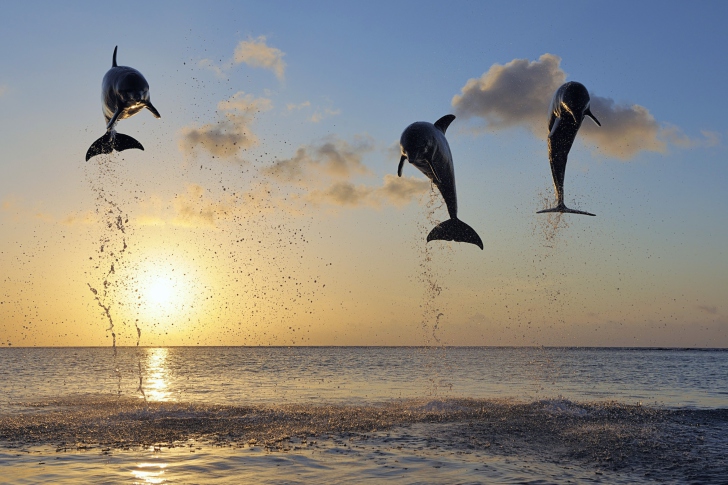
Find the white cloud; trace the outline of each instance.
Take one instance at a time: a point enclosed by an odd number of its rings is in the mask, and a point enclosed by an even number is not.
[[[459,95],[453,96],[452,103],[456,115],[465,118],[476,118],[485,122],[479,129],[495,131],[519,126],[526,127],[539,137],[545,139],[547,135],[548,109],[554,93],[566,80],[567,75],[560,67],[561,58],[548,53],[542,55],[538,60],[516,59],[504,65],[495,64],[479,78],[468,80]],[[720,143],[720,136],[713,132],[703,132],[703,138],[691,138],[675,125],[658,122],[646,107],[635,104],[617,104],[614,100],[591,93],[591,110],[602,124],[600,128],[589,120],[584,121],[579,137],[589,143],[595,145],[595,149],[609,156],[624,160],[630,159],[643,150],[664,153],[669,145],[678,147],[713,146]]]
[[[452,103],[456,115],[465,118],[481,118],[487,123],[487,127],[495,130],[517,126],[526,125],[533,130],[541,131],[545,129],[549,104],[556,89],[565,82],[566,74],[559,66],[561,58],[550,54],[543,54],[537,62],[524,59],[516,59],[504,65],[495,64],[479,78],[468,80],[461,90],[461,94],[453,96]]]

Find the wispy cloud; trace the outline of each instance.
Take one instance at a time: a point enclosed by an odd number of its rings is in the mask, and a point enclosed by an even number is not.
[[[155,195],[141,201],[132,222],[140,225],[155,226],[168,225],[189,228],[216,228],[220,222],[232,218],[240,208],[240,202],[234,195],[226,194],[218,198],[212,195],[202,185],[191,183],[185,185],[185,190],[168,200]]]
[[[47,211],[42,208],[43,204],[39,201],[31,205],[21,198],[13,195],[9,195],[0,202],[0,214],[7,214],[13,221],[22,221],[39,220],[47,223],[69,225],[91,224],[98,220],[96,215],[93,211],[79,212],[75,212],[60,216]]]
[[[374,142],[369,136],[360,136],[348,141],[331,135],[320,142],[300,146],[291,157],[257,169],[259,174],[246,190],[219,192],[218,188],[210,190],[199,184],[187,184],[183,191],[168,199],[154,195],[139,201],[138,209],[134,211],[133,223],[140,225],[168,226],[215,229],[228,222],[272,212],[283,213],[295,216],[310,215],[312,211],[319,212],[322,205],[337,209],[364,207],[380,209],[386,206],[403,206],[430,191],[431,181],[421,177],[400,177],[387,173],[380,184],[359,182],[358,178],[370,178],[373,172],[363,163],[363,157],[375,150]],[[80,216],[76,216],[73,223],[80,223]]]
[[[318,123],[327,118],[333,117],[341,114],[341,110],[328,107],[313,106],[309,100],[298,104],[292,103],[286,104],[286,110],[289,112],[304,110],[310,111],[309,108],[314,112],[306,119],[313,123]]]
[[[718,315],[718,310],[716,306],[712,305],[696,305],[696,308],[705,312],[711,315]]]
[[[289,111],[294,111],[299,110],[310,107],[311,105],[310,101],[306,101],[298,104],[292,103],[290,103],[286,105],[286,109]]]
[[[203,150],[216,157],[229,160],[236,160],[240,151],[257,145],[258,139],[251,129],[251,125],[258,113],[270,110],[273,106],[269,98],[258,98],[240,91],[228,99],[222,101],[217,105],[220,118],[217,122],[203,125],[198,127],[186,127],[182,129],[182,134],[179,144],[179,148],[183,153],[192,154],[196,150]]]
[[[361,137],[350,143],[335,136],[330,136],[319,144],[300,146],[293,157],[276,161],[272,166],[262,169],[268,176],[281,182],[309,185],[324,177],[347,178],[360,174],[367,174],[371,172],[362,162],[362,157],[374,147],[373,141],[368,137]]]
[[[185,193],[176,195],[173,202],[174,215],[170,222],[174,225],[186,227],[215,227],[217,218],[223,218],[233,210],[233,205],[224,201],[220,201],[206,200],[204,196],[204,188],[197,184],[188,184]]]
[[[0,214],[3,213],[7,214],[15,221],[34,219],[41,220],[45,222],[54,222],[55,220],[53,216],[49,213],[44,211],[40,208],[43,204],[37,203],[36,208],[32,208],[25,205],[21,198],[13,195],[8,195],[0,204]]]
[[[232,58],[226,62],[220,61],[219,64],[212,60],[206,58],[199,61],[199,66],[212,71],[220,77],[224,77],[231,68],[238,64],[245,64],[255,68],[261,68],[268,69],[274,72],[276,76],[280,81],[284,81],[286,64],[283,58],[286,54],[279,49],[267,45],[267,40],[265,36],[260,36],[255,39],[249,38],[248,40],[239,42],[234,51]]]
[[[347,181],[336,182],[325,188],[312,190],[305,198],[315,204],[327,204],[346,207],[369,206],[378,208],[388,204],[396,206],[404,206],[417,197],[428,192],[431,184],[429,180],[413,177],[400,177],[390,174],[385,174],[382,186],[371,186],[363,184],[357,184]]]
[[[323,119],[338,115],[341,113],[341,110],[337,110],[328,108],[322,109],[317,109],[309,119],[312,123],[317,123],[323,120]]]
[[[353,181],[356,177],[371,175],[371,171],[362,161],[363,156],[374,149],[374,142],[368,137],[359,137],[351,143],[333,136],[318,144],[300,146],[293,157],[278,161],[262,171],[278,184],[290,184],[292,188],[291,193],[297,198],[316,205],[329,205],[339,207],[381,207],[385,205],[403,206],[431,189],[429,180],[413,177],[400,178],[390,174],[385,175],[381,185],[370,185]]]
[[[61,219],[61,224],[69,226],[82,225],[88,225],[96,223],[97,217],[94,212],[90,211],[83,212],[76,212],[68,214]]]
[[[242,41],[236,46],[234,54],[234,63],[244,63],[252,67],[258,67],[272,70],[280,81],[284,79],[286,63],[282,60],[285,54],[279,49],[267,45],[265,36],[260,36],[256,39],[250,39],[246,41]]]
[[[478,128],[483,131],[496,131],[521,126],[525,127],[541,138],[547,137],[548,106],[556,89],[566,81],[567,75],[560,67],[561,57],[546,53],[535,62],[524,59],[515,59],[504,65],[495,64],[479,78],[470,79],[451,102],[458,117],[480,119],[484,124]],[[594,145],[595,149],[609,156],[624,160],[630,159],[642,151],[648,151],[664,153],[669,145],[680,147],[717,145],[721,137],[715,132],[703,132],[703,138],[691,138],[675,125],[658,122],[646,107],[635,104],[618,104],[614,100],[590,93],[592,111],[602,124],[601,128],[586,120],[579,136]]]
[[[8,86],[3,84],[0,84],[0,97],[4,96],[7,92],[8,90]]]

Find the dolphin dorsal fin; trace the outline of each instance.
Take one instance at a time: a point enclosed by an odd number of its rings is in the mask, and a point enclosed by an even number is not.
[[[117,67],[117,62],[116,58],[118,45],[117,47],[116,45],[113,53],[112,66],[113,67]]]
[[[438,129],[444,134],[449,126],[456,117],[451,114],[449,114],[442,117],[433,124]]]

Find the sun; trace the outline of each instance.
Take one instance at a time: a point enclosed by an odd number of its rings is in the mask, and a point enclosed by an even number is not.
[[[136,318],[140,318],[144,321],[154,321],[158,324],[175,321],[188,316],[196,301],[195,295],[199,292],[198,283],[193,275],[189,264],[174,259],[150,258],[144,264],[139,266],[133,283],[128,286],[132,292],[130,296],[137,314]]]
[[[150,303],[162,306],[169,306],[175,298],[175,292],[174,283],[171,278],[157,276],[152,279],[146,291],[146,300]]]
[[[210,296],[215,281],[206,269],[186,253],[179,251],[183,254],[168,253],[153,249],[146,251],[140,251],[134,255],[138,260],[129,265],[127,278],[120,287],[120,291],[117,295],[121,313],[120,317],[132,322],[144,332],[161,333],[167,335],[184,333],[191,325],[214,314],[213,300]]]

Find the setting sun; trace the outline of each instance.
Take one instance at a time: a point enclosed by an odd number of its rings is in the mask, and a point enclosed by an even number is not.
[[[168,306],[174,298],[175,289],[171,279],[163,277],[158,277],[153,280],[146,293],[147,300],[151,303],[163,306]]]
[[[141,328],[149,330],[149,325],[164,329],[179,328],[180,323],[188,320],[200,307],[199,303],[201,291],[204,292],[204,282],[207,278],[200,268],[174,253],[163,254],[155,251],[151,252],[142,251],[139,255],[141,262],[132,265],[135,277],[128,282],[119,296],[120,300],[128,302],[126,306],[129,312],[126,316],[138,320]]]

